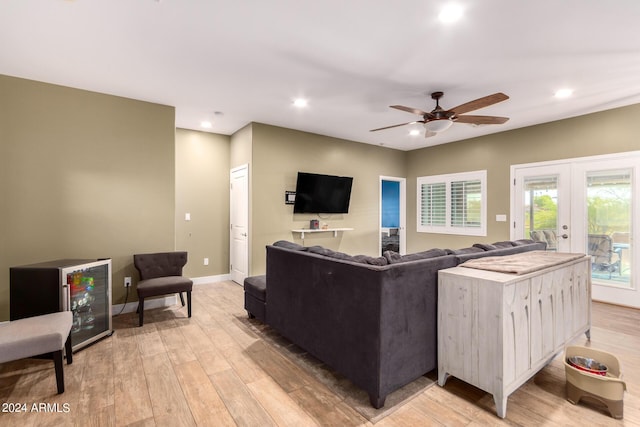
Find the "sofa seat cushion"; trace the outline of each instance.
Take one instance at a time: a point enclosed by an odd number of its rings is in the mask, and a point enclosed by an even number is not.
[[[143,298],[150,296],[154,296],[162,294],[176,293],[188,291],[192,291],[192,280],[186,277],[180,276],[168,276],[164,277],[158,277],[139,281],[137,285],[137,291],[139,296]]]
[[[245,278],[244,283],[244,291],[248,294],[261,301],[266,301],[266,275],[261,275],[259,276],[253,276]]]

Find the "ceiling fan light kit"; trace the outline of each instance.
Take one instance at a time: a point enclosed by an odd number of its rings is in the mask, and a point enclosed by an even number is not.
[[[509,120],[507,117],[470,115],[462,115],[462,114],[498,103],[508,99],[508,96],[500,92],[477,99],[460,105],[449,110],[442,109],[439,104],[439,99],[445,94],[439,91],[431,93],[431,98],[436,101],[436,107],[430,112],[426,112],[415,108],[398,105],[393,105],[389,107],[421,116],[422,120],[388,126],[371,130],[372,132],[417,123],[422,123],[426,129],[425,134],[425,138],[435,135],[448,129],[455,122],[475,125],[492,124],[502,124]]]
[[[435,119],[437,120],[432,120],[425,123],[424,124],[425,129],[429,130],[429,131],[437,133],[442,132],[448,129],[453,123],[453,121],[449,119]]]

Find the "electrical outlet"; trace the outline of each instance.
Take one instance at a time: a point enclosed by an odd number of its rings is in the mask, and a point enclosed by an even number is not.
[[[204,264],[205,266],[209,265],[209,258],[204,258]]]
[[[125,277],[124,280],[124,287],[130,287],[131,285],[131,277]]]

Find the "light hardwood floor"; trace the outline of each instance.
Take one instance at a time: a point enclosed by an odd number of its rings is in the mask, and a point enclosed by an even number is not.
[[[29,359],[0,365],[0,404],[27,404],[27,413],[0,413],[1,426],[219,426],[349,426],[372,425],[322,384],[282,356],[278,351],[255,335],[244,320],[242,287],[229,281],[193,287],[193,318],[186,318],[186,309],[179,306],[148,311],[145,315],[145,325],[139,329],[134,312],[114,317],[114,335],[76,353],[72,365],[65,365],[66,392],[61,395],[55,394],[55,377],[51,361]],[[628,387],[624,402],[624,420],[614,420],[601,410],[584,404],[572,405],[565,398],[565,378],[560,356],[509,397],[506,420],[498,418],[490,395],[451,377],[445,387],[432,386],[375,425],[385,427],[394,426],[565,425],[572,426],[611,425],[640,426],[640,401],[638,397],[640,356],[640,311],[602,304],[594,302],[591,346],[616,354],[621,361]],[[48,403],[48,410],[40,412],[32,411],[33,404]],[[581,337],[575,344],[584,345],[587,341]]]

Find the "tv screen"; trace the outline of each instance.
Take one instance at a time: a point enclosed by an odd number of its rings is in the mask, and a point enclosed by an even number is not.
[[[303,172],[298,172],[296,188],[296,194],[294,206],[294,213],[313,213],[317,214],[326,213],[348,213],[353,178],[309,173]]]

